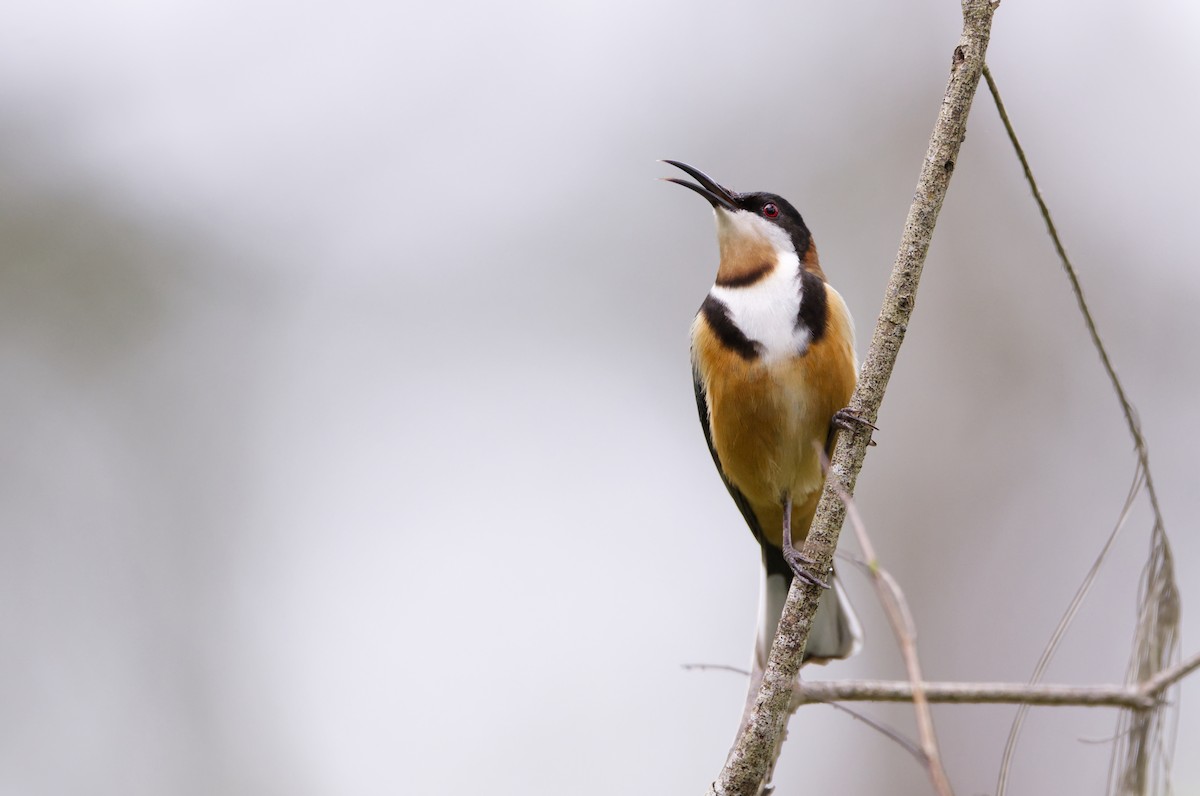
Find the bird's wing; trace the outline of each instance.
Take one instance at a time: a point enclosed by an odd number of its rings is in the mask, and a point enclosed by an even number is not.
[[[717,470],[728,491],[757,540],[766,548],[771,546],[765,543],[761,525],[747,498],[727,477],[713,443],[709,408],[706,393],[706,389],[699,371],[694,366],[693,373],[694,391],[700,420],[707,445]]]

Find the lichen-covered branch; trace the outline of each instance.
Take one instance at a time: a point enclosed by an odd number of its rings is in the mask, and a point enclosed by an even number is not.
[[[963,26],[961,40],[952,52],[949,82],[921,170],[883,304],[849,409],[865,420],[874,423],[914,306],[917,286],[934,228],[965,133],[965,124],[980,77],[997,2],[990,0],[962,0]],[[713,783],[709,792],[718,796],[750,796],[761,793],[778,756],[796,685],[800,662],[820,593],[819,587],[795,579],[787,601],[757,699],[717,780]],[[805,545],[804,553],[816,562],[815,571],[829,570],[846,510],[832,485],[826,485]],[[840,433],[827,479],[836,479],[851,494],[869,442],[869,429],[863,426],[854,433]]]

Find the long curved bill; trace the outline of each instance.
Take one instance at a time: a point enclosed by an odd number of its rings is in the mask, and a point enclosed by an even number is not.
[[[660,161],[677,167],[696,180],[698,184],[677,178],[662,178],[668,181],[677,184],[695,191],[711,203],[715,209],[718,206],[730,211],[734,211],[738,209],[735,203],[736,194],[725,188],[697,169],[681,162],[670,160]]]

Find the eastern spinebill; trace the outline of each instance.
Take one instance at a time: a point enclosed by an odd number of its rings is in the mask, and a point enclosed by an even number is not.
[[[691,354],[695,395],[704,434],[718,473],[761,547],[764,573],[758,633],[754,650],[752,690],[760,681],[793,577],[823,582],[823,574],[809,571],[811,563],[795,547],[806,538],[824,482],[819,449],[830,450],[837,428],[855,418],[844,411],[856,384],[857,366],[852,318],[842,297],[826,281],[811,234],[797,210],[782,197],[767,192],[739,193],[728,190],[694,167],[666,159],[696,181],[666,178],[694,191],[709,201],[715,213],[720,259],[715,281],[691,326]],[[861,628],[836,579],[822,598],[810,629],[804,661],[820,662],[849,657],[861,647]]]

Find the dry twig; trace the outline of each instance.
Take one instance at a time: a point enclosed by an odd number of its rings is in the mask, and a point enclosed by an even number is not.
[[[1118,518],[1105,544],[1082,581],[1037,662],[1029,681],[1030,685],[1038,684],[1044,674],[1090,589],[1132,510],[1134,502],[1144,482],[1140,466],[1135,475]],[[1015,753],[1018,738],[1031,703],[1023,703],[1015,715],[1005,746],[998,776],[997,795],[1002,796],[1005,792]]]
[[[1092,341],[1119,402],[1137,453],[1139,465],[1154,516],[1150,553],[1139,589],[1139,617],[1128,675],[1131,681],[1144,681],[1165,669],[1178,654],[1179,597],[1174,575],[1173,556],[1165,530],[1165,524],[1150,469],[1148,449],[1134,408],[1116,373],[1084,296],[1077,273],[1066,252],[989,70],[985,64],[983,74],[1069,282]],[[1169,768],[1169,744],[1160,744],[1164,721],[1161,709],[1137,711],[1124,717],[1121,723],[1131,725],[1128,732],[1118,731],[1119,744],[1124,746],[1125,766],[1120,776],[1116,772],[1116,762],[1121,753],[1120,745],[1115,751],[1110,776],[1109,790],[1125,793],[1144,793],[1150,787],[1150,760],[1157,751],[1164,771]],[[1020,725],[1020,714],[1010,735],[998,786],[998,796],[1003,794],[1012,752]],[[1046,653],[1053,653],[1053,640]]]
[[[843,504],[863,554],[880,602],[884,609],[901,651],[909,678],[910,692],[916,716],[923,760],[938,796],[952,796],[953,792],[941,760],[928,701],[926,698],[916,645],[916,628],[909,607],[902,591],[892,576],[880,566],[873,546],[857,508],[850,496],[835,479],[831,482]],[[829,463],[818,444],[817,450],[826,471]]]
[[[1040,706],[1073,706],[1129,708],[1142,710],[1151,709],[1162,703],[1164,693],[1185,677],[1200,668],[1200,652],[1182,663],[1165,670],[1143,683],[1131,685],[1109,685],[1083,686],[1056,684],[921,682],[921,690],[929,703],[982,704],[1024,704]],[[913,701],[913,684],[905,681],[804,681],[795,692],[797,705],[813,702],[857,701],[902,702]]]

